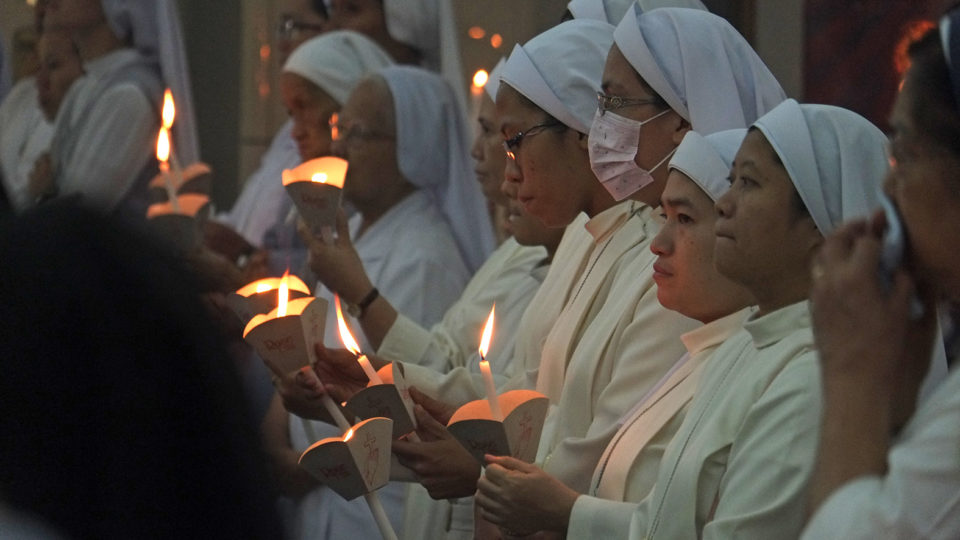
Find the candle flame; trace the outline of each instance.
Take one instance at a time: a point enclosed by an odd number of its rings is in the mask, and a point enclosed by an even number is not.
[[[265,283],[258,283],[256,286],[255,293],[258,294],[265,292],[266,292],[272,289],[272,287],[269,283],[263,282]]]
[[[489,349],[489,345],[492,337],[495,313],[495,304],[494,304],[485,324],[479,348],[480,357],[484,361]]]
[[[488,81],[489,75],[486,70],[481,69],[476,71],[473,77],[473,86],[476,88],[483,88]]]
[[[314,174],[311,180],[312,182],[323,183],[327,183],[328,177],[329,176],[325,173],[318,173]]]
[[[286,271],[282,277],[278,291],[278,297],[277,318],[286,316],[287,312],[289,292],[289,287],[287,282],[288,278],[288,271]]]
[[[354,429],[350,428],[344,436],[343,438],[343,442],[347,442],[350,438],[351,439],[354,434]]]
[[[335,295],[335,307],[340,338],[345,347],[356,355],[360,355],[360,348],[350,332],[343,317],[339,295]]]
[[[331,138],[335,141],[339,139],[339,127],[338,120],[339,118],[338,113],[332,113],[330,117],[329,122],[328,122],[331,134]]]
[[[170,150],[170,141],[168,129],[165,127],[161,127],[158,138],[156,152],[156,157],[160,162],[165,163],[169,160]]]
[[[169,130],[172,126],[174,122],[176,114],[176,110],[171,90],[169,88],[164,91],[164,100],[162,110],[162,117],[163,127]]]

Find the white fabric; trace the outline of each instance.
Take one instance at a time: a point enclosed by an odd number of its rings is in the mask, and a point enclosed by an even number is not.
[[[800,104],[790,98],[754,123],[765,136],[778,155],[822,235],[828,235],[843,222],[855,218],[867,216],[869,212],[878,207],[882,184],[888,171],[887,139],[881,131],[860,115],[842,108],[826,105]]]
[[[571,0],[566,7],[575,18],[587,18],[605,21],[611,24],[616,25],[623,19],[629,8],[636,4],[644,11],[649,11],[653,9],[664,7],[678,7],[707,10],[700,0]]]
[[[960,443],[960,369],[954,368],[949,377],[927,402],[918,408],[888,454],[886,475],[881,477],[870,475],[852,480],[832,494],[818,510],[804,532],[802,540],[890,540],[906,538],[921,538],[933,540],[952,540],[960,537],[960,466],[957,461]]]
[[[776,538],[796,538],[803,525],[807,485],[813,469],[818,442],[822,402],[818,360],[814,350],[808,303],[803,301],[746,321],[743,330],[718,347],[705,369],[684,421],[663,455],[656,483],[650,495],[637,505],[631,521],[629,538],[665,539],[682,538],[765,540]]]
[[[493,302],[498,307],[493,341],[488,356],[496,380],[502,381],[513,375],[515,363],[512,354],[520,319],[550,267],[543,264],[547,252],[541,247],[524,247],[509,237],[471,279],[460,298],[445,314],[442,321],[428,331],[401,314],[385,337],[378,353],[382,356],[433,368],[437,377],[451,369],[457,369],[480,375],[478,350],[479,334]],[[444,538],[448,540],[473,537],[473,498],[434,501],[424,489],[418,486],[409,491],[402,538]]]
[[[480,267],[494,249],[495,243],[493,228],[479,184],[474,178],[469,151],[469,134],[460,108],[449,86],[439,77],[422,69],[399,66],[384,69],[379,72],[388,85],[393,98],[396,122],[397,159],[401,173],[409,182],[429,193],[449,224],[461,256],[472,273]]]
[[[667,373],[685,351],[679,336],[701,324],[660,306],[653,280],[653,264],[656,258],[650,249],[650,242],[660,228],[653,209],[637,202],[626,202],[614,208],[632,204],[631,218],[610,236],[609,244],[602,243],[603,238],[598,236],[587,270],[583,272],[573,294],[547,338],[536,379],[536,388],[547,395],[556,406],[549,412],[538,451],[538,461],[546,471],[581,493],[587,490],[596,465],[617,429],[620,418]]]
[[[0,166],[2,170],[3,186],[14,208],[19,212],[33,204],[28,193],[29,177],[37,159],[48,151],[53,134],[53,125],[46,120],[39,106],[35,77],[28,77],[17,83],[0,105]]]
[[[432,71],[438,72],[452,87],[457,100],[462,109],[466,107],[466,90],[459,46],[458,31],[452,2],[445,0],[384,0],[383,4],[387,28],[390,35],[395,40],[413,47],[422,54],[422,66]]]
[[[693,129],[703,134],[729,129],[744,128],[785,99],[785,95],[779,83],[739,32],[724,19],[705,11],[685,8],[660,8],[645,12],[637,6],[632,17],[629,13],[617,27],[614,36],[617,45],[634,69],[673,110],[691,123]]]
[[[393,64],[392,59],[380,46],[364,35],[351,31],[343,30],[322,34],[303,43],[294,50],[283,67],[283,71],[297,74],[318,86],[339,104],[343,105],[358,82],[367,75]]]
[[[355,215],[349,222],[351,235],[365,270],[381,292],[397,309],[422,325],[435,324],[460,294],[469,276],[464,264],[455,257],[456,248],[449,228],[426,194],[417,190],[389,210],[357,239],[363,216]],[[318,538],[352,540],[360,538],[377,538],[379,534],[363,499],[347,502],[330,489],[320,487],[306,496],[297,507],[295,538],[312,539]],[[394,484],[381,489],[378,493],[396,530],[402,530],[406,485]],[[333,304],[333,294],[319,285],[315,295],[329,300],[324,342],[328,346],[341,348]],[[289,425],[292,448],[301,452],[314,442],[307,437],[302,419],[291,414]],[[335,427],[320,422],[311,422],[319,438],[341,435]],[[348,323],[364,351],[374,350],[362,335],[359,322],[348,318]]]
[[[484,85],[484,89],[489,97],[495,102],[498,89],[499,89],[502,71],[506,61],[506,57],[501,57],[500,59],[491,71],[490,71],[487,83]]]
[[[259,247],[264,247],[264,236],[269,229],[285,218],[289,198],[280,180],[283,169],[293,169],[302,162],[296,143],[291,135],[293,124],[289,119],[274,136],[270,146],[261,158],[259,167],[248,177],[238,198],[231,210],[219,219],[228,224],[252,245]]]
[[[498,391],[502,392],[515,389],[533,389],[544,343],[549,332],[571,294],[577,277],[584,267],[593,246],[592,238],[584,228],[587,218],[581,213],[566,229],[548,271],[536,293],[523,313],[516,331],[513,353],[509,362],[494,362],[492,366]],[[429,395],[458,406],[469,401],[486,397],[483,379],[466,367],[455,368],[444,375],[412,363],[404,363],[405,373],[410,384],[416,386]],[[510,371],[505,371],[503,377],[498,375],[498,371],[509,367]]]
[[[186,55],[186,49],[175,0],[101,0],[104,13],[113,32],[124,42],[128,42],[146,58],[158,63],[162,80],[171,91],[176,105],[176,117],[171,136],[178,156],[184,166],[200,161],[200,155],[189,70]]]
[[[82,194],[88,202],[105,209],[115,209],[123,203],[138,204],[145,210],[145,192],[148,181],[155,175],[154,158],[157,133],[160,127],[160,110],[162,95],[162,85],[151,64],[134,49],[125,48],[107,54],[84,64],[86,75],[76,80],[68,91],[57,117],[51,151],[56,183],[61,195]]]
[[[740,331],[750,309],[744,309],[695,329],[681,336],[688,352],[653,391],[647,395],[622,419],[618,430],[595,469],[589,493],[577,499],[569,519],[568,538],[599,538],[626,537],[635,504],[647,496],[655,483],[663,453],[682,423],[703,371],[716,349],[729,337]]]
[[[538,35],[522,46],[515,46],[501,73],[501,82],[505,83],[532,101],[539,107],[569,127],[581,133],[588,134],[596,108],[596,94],[600,87],[603,69],[608,51],[613,43],[613,26],[608,23],[589,19],[574,19],[560,24]]]
[[[687,132],[668,166],[683,173],[699,186],[715,203],[730,187],[728,176],[733,159],[748,130],[740,128],[715,133],[705,137],[694,131]]]
[[[506,373],[505,366],[511,363],[511,355],[520,318],[539,286],[548,266],[541,266],[547,255],[542,246],[521,246],[511,236],[500,246],[474,275],[455,304],[445,313],[441,321],[429,329],[419,325],[403,314],[399,314],[397,319],[385,335],[377,354],[391,360],[413,363],[444,373],[459,366],[479,374],[479,356],[478,349],[480,333],[492,306],[496,304],[495,334],[487,357],[495,372]]]

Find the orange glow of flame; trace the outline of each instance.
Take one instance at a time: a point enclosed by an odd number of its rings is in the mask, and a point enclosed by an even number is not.
[[[477,26],[473,26],[468,29],[468,35],[473,39],[477,40],[481,39],[486,36],[486,31],[481,27]]]
[[[257,294],[269,291],[273,287],[268,283],[258,283],[256,286],[255,293]]]
[[[278,297],[277,318],[286,316],[289,298],[288,271],[283,274],[278,291]]]
[[[328,177],[329,176],[325,173],[316,173],[318,174],[314,174],[311,180],[312,182],[323,183],[327,183]]]
[[[161,127],[158,138],[156,152],[156,156],[159,161],[165,164],[169,160],[170,150],[170,143],[169,132],[166,127]]]
[[[495,314],[495,304],[494,304],[485,324],[479,348],[481,359],[485,359],[489,349],[489,345],[492,337]]]
[[[164,93],[164,100],[162,110],[162,117],[163,127],[169,130],[172,126],[174,122],[176,114],[176,110],[171,90],[168,88]]]
[[[488,71],[481,69],[477,70],[473,77],[473,86],[477,88],[481,88],[487,83],[489,76]]]
[[[496,49],[501,47],[503,40],[502,36],[499,34],[493,34],[490,39],[491,47]]]
[[[346,348],[356,355],[360,355],[360,348],[350,332],[343,317],[339,295],[335,295],[335,305],[339,334],[342,342]]]
[[[351,439],[354,434],[354,432],[353,428],[350,428],[344,436],[342,441],[346,442]]]
[[[338,121],[339,117],[337,113],[332,113],[328,123],[330,128],[331,136],[332,140],[339,140],[339,132]]]
[[[910,60],[907,52],[911,44],[918,40],[931,29],[936,27],[935,23],[929,20],[923,19],[909,21],[904,26],[903,32],[895,47],[893,58],[894,67],[898,75],[903,76],[910,67]]]

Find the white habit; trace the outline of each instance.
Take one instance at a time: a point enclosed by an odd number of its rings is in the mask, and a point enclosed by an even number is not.
[[[746,321],[744,329],[721,345],[708,363],[684,421],[665,452],[653,491],[634,509],[628,538],[772,539],[797,537],[804,522],[806,490],[813,468],[817,448],[822,401],[818,361],[814,350],[808,303],[803,301]]]
[[[960,369],[954,368],[949,376],[927,401],[921,404],[888,453],[888,469],[885,476],[865,476],[852,480],[832,494],[818,510],[804,532],[803,540],[826,540],[830,539],[871,540],[914,538],[949,540],[960,538],[960,421]]]
[[[19,211],[29,207],[32,203],[27,191],[30,174],[37,159],[48,151],[53,134],[53,125],[47,122],[39,105],[35,77],[28,77],[18,82],[11,90],[0,106],[0,165],[5,189],[14,208]]]
[[[371,280],[396,308],[424,326],[438,322],[447,309],[459,296],[469,276],[464,262],[457,257],[458,249],[445,219],[423,190],[417,190],[392,208],[378,220],[360,238],[354,238],[354,245]],[[348,502],[328,488],[320,487],[302,498],[297,509],[294,538],[317,538],[355,540],[359,538],[377,538],[379,533],[362,498]],[[393,484],[377,491],[396,529],[401,531],[406,485]],[[329,302],[324,340],[327,346],[341,348],[333,303],[333,296],[325,287],[319,286],[315,296],[326,298]],[[306,421],[291,414],[289,426],[292,448],[301,452],[316,440],[308,439],[304,426]],[[320,422],[310,421],[318,438],[342,435],[336,427]],[[348,320],[348,324],[365,352],[372,349],[363,336],[358,321]],[[357,214],[349,221],[351,236],[355,237],[363,217]]]
[[[635,505],[648,495],[656,480],[663,453],[682,423],[703,371],[716,349],[728,338],[741,330],[743,322],[750,310],[744,309],[704,325],[680,336],[688,352],[656,386],[626,415],[620,419],[620,426],[604,453],[595,469],[588,494],[578,498],[571,513],[567,535],[572,538],[596,538],[626,537]]]

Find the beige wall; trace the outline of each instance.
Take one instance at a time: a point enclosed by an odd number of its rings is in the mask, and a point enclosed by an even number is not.
[[[803,89],[804,19],[803,0],[756,0],[755,31],[754,44],[758,53],[781,83],[788,96],[799,100],[803,100]]]

